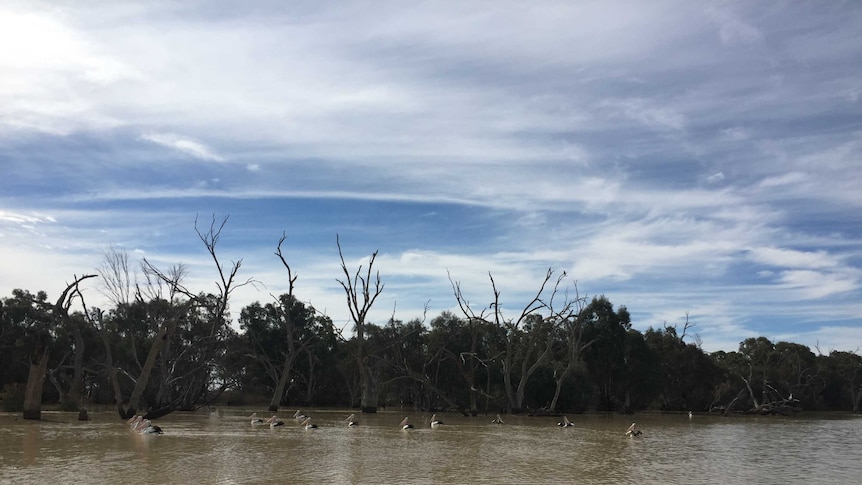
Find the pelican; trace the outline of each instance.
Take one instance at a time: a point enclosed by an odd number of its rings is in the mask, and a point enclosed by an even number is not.
[[[347,417],[344,421],[347,422],[348,427],[354,427],[358,425],[358,423],[359,422],[355,421],[355,416],[356,415],[352,414]]]
[[[270,428],[272,428],[284,426],[284,422],[280,420],[279,421],[275,415],[272,416],[272,417],[268,419],[265,423],[269,424]]]
[[[441,425],[445,423],[442,423],[444,422],[437,420],[436,413],[431,416],[430,421],[430,427],[433,428],[439,427]]]
[[[504,423],[500,415],[501,414],[497,414],[495,419],[490,423],[495,424],[504,424]]]
[[[688,418],[691,419],[692,419],[693,415],[693,413],[694,412],[690,411],[688,413]]]
[[[139,415],[136,415],[131,418],[127,422],[132,429],[137,429],[139,425],[143,418]]]
[[[642,435],[642,431],[640,431],[637,427],[636,423],[632,423],[630,427],[626,430],[626,435],[632,437],[637,437],[641,435]]]
[[[153,425],[149,419],[144,419],[139,423],[138,429],[141,434],[162,434],[163,430],[157,425]]]
[[[315,429],[318,427],[316,424],[311,423],[311,418],[307,417],[301,424],[306,430]]]
[[[413,428],[415,427],[411,424],[409,424],[408,419],[410,417],[406,417],[401,421],[400,425],[402,430],[414,429]]]
[[[572,427],[573,425],[573,423],[565,416],[564,415],[562,421],[558,423],[558,426],[563,427]]]
[[[303,421],[309,417],[305,415],[299,410],[298,409],[294,415],[294,419],[295,419],[298,421]]]
[[[257,416],[257,413],[253,413],[250,417],[250,424],[253,425],[261,425],[265,423],[265,421]]]

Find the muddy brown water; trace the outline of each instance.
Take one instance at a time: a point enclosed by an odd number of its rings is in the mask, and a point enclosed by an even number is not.
[[[572,428],[557,427],[558,418],[504,416],[505,425],[491,425],[492,416],[469,418],[454,414],[437,414],[444,424],[432,430],[428,424],[429,414],[389,410],[373,415],[357,415],[360,425],[349,429],[343,421],[350,411],[302,410],[313,418],[319,429],[305,430],[292,418],[293,410],[277,413],[286,425],[276,429],[249,424],[251,411],[268,418],[272,414],[260,409],[220,408],[208,413],[174,413],[157,421],[165,434],[154,436],[137,434],[112,412],[90,412],[91,421],[77,421],[77,414],[44,412],[42,421],[23,421],[19,414],[0,414],[0,484],[133,483],[164,484],[269,484],[370,483],[414,484],[586,483],[678,484],[717,483],[862,483],[862,419],[851,417],[798,416],[791,418],[730,418],[661,414],[621,415],[571,415]],[[623,434],[632,420],[637,421],[644,434],[632,440]],[[415,429],[403,432],[398,424],[407,414]]]

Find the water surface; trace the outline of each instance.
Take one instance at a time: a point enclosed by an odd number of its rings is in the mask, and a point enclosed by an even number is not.
[[[351,429],[342,421],[351,411],[305,410],[320,428],[306,431],[292,418],[293,410],[277,413],[287,426],[273,429],[249,424],[251,411],[267,417],[272,414],[260,409],[223,408],[209,413],[175,413],[158,420],[164,435],[142,435],[131,430],[114,412],[90,413],[91,421],[78,422],[76,413],[43,413],[43,421],[23,421],[18,414],[0,414],[0,484],[42,483],[49,484],[77,483],[112,484],[132,481],[153,484],[194,483],[198,484],[437,483],[493,484],[506,483],[680,483],[858,483],[862,474],[862,418],[813,416],[755,418],[646,414],[631,416],[609,415],[570,415],[574,427],[557,428],[558,418],[504,416],[505,425],[490,424],[493,416],[470,418],[452,414],[437,414],[445,424],[433,430],[428,425],[429,413],[388,411],[372,415],[357,415],[361,425]],[[634,419],[645,433],[639,438],[627,438],[623,432]],[[416,428],[403,432],[397,424],[408,414]]]

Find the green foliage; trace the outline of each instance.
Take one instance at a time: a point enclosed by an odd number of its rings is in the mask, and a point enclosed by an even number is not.
[[[671,411],[703,411],[784,412],[788,409],[859,410],[862,399],[862,356],[844,351],[818,356],[805,346],[758,337],[744,340],[737,351],[708,354],[683,338],[672,325],[641,332],[633,328],[630,313],[602,296],[594,298],[569,320],[549,318],[538,313],[527,316],[518,329],[444,312],[429,321],[393,319],[382,325],[364,322],[363,365],[379,379],[381,405],[411,405],[426,409],[460,410],[466,413],[497,412],[510,405],[504,379],[505,354],[511,363],[536,362],[534,356],[550,342],[550,351],[527,383],[524,410],[546,412],[560,382],[555,412],[598,410],[626,412],[650,408]],[[3,411],[21,412],[29,361],[42,350],[50,348],[49,381],[43,397],[67,411],[77,410],[78,404],[62,394],[72,378],[70,358],[78,341],[84,344],[84,392],[94,403],[111,404],[114,395],[105,348],[110,349],[121,396],[128,398],[153,342],[166,338],[142,397],[142,407],[157,409],[168,404],[191,410],[221,396],[229,402],[247,404],[271,397],[288,348],[296,353],[281,404],[345,406],[359,405],[359,374],[355,338],[340,334],[329,318],[286,294],[267,304],[253,303],[240,310],[237,330],[220,320],[216,297],[138,299],[104,311],[93,309],[98,319],[70,314],[81,335],[76,336],[67,327],[52,325],[48,295],[18,290],[0,302],[0,383],[3,387]],[[514,383],[527,371],[519,363],[510,370]],[[174,333],[163,332],[169,322],[177,323]],[[286,311],[290,311],[290,331]]]
[[[25,388],[25,384],[15,384],[5,385],[2,395],[2,408],[4,412],[19,412],[23,411]]]

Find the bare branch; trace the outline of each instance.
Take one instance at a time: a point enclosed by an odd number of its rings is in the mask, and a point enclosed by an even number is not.
[[[101,283],[99,291],[111,301],[116,306],[118,306],[130,303],[133,285],[130,271],[128,263],[128,255],[126,251],[110,246],[103,254],[103,259],[101,264],[97,270],[101,278]]]

